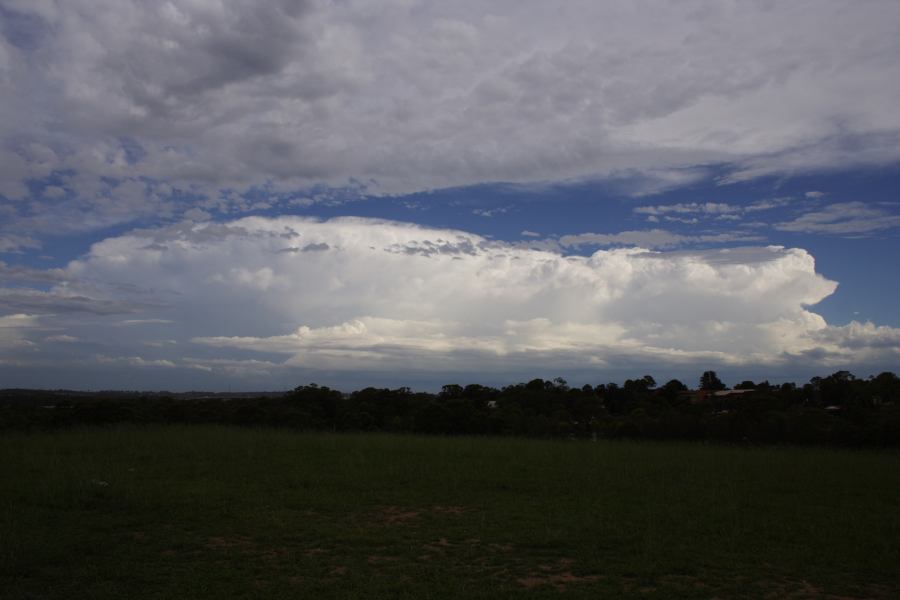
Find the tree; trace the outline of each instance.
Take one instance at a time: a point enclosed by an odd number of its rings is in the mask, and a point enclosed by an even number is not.
[[[644,377],[635,380],[627,379],[624,385],[624,389],[630,393],[645,394],[651,389],[655,387],[656,383],[653,377],[649,375],[645,375]]]
[[[679,399],[680,392],[685,392],[688,390],[687,386],[677,379],[672,379],[661,387],[664,398],[671,404],[675,404]]]
[[[703,373],[700,379],[700,389],[710,391],[717,391],[726,389],[725,385],[718,377],[715,371],[710,370]]]
[[[446,385],[443,385],[440,393],[440,397],[446,399],[453,399],[462,397],[464,394],[464,388],[457,384],[450,384]]]

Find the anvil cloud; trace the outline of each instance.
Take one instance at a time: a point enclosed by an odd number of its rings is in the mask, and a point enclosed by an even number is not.
[[[446,376],[459,372],[527,374],[535,365],[585,374],[602,367],[641,368],[659,362],[691,366],[765,364],[775,367],[804,362],[811,355],[829,365],[875,352],[898,356],[899,330],[864,323],[836,329],[808,308],[832,293],[837,285],[816,273],[813,259],[805,250],[771,247],[665,252],[628,248],[598,251],[589,256],[573,256],[512,246],[467,233],[378,220],[343,218],[323,222],[293,217],[270,219],[251,217],[223,224],[184,224],[135,232],[96,243],[85,257],[69,264],[57,285],[45,292],[60,308],[70,299],[90,297],[99,305],[121,307],[118,315],[93,314],[90,326],[83,321],[81,302],[69,303],[68,313],[43,311],[47,300],[36,300],[31,312],[44,315],[5,317],[0,343],[10,352],[26,343],[62,362],[110,364],[110,348],[129,365],[227,372],[238,367],[261,376],[279,368],[312,373],[411,370]],[[126,328],[140,327],[143,335],[133,341]]]

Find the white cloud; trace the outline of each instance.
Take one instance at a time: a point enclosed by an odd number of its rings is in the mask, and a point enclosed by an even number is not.
[[[710,221],[729,221],[734,222],[741,221],[746,213],[774,208],[781,205],[781,201],[767,200],[744,205],[715,202],[704,202],[681,203],[662,205],[651,205],[637,206],[631,210],[636,214],[647,215],[646,220],[652,223],[658,223],[662,220],[672,223],[695,225],[703,220]]]
[[[803,195],[807,198],[817,200],[823,198],[826,194],[820,191],[808,191]]]
[[[792,202],[793,198],[789,196],[785,196],[783,197],[777,197],[769,198],[753,202],[743,207],[744,211],[749,212],[753,212],[766,211],[784,206]]]
[[[693,251],[657,252],[638,248],[602,250],[585,257],[504,244],[464,232],[367,219],[345,218],[322,222],[284,216],[277,219],[248,218],[224,224],[187,224],[135,232],[96,243],[88,255],[68,267],[69,278],[106,282],[106,289],[152,289],[159,308],[143,308],[146,317],[127,321],[144,327],[124,340],[102,324],[120,322],[100,314],[98,324],[78,336],[120,345],[122,357],[137,357],[136,344],[163,338],[179,342],[154,348],[161,354],[138,361],[128,358],[121,366],[176,366],[209,372],[253,374],[291,369],[337,372],[498,372],[533,373],[535,369],[593,369],[640,364],[777,365],[810,358],[816,352],[841,357],[862,338],[884,355],[897,345],[893,328],[864,329],[847,337],[808,308],[832,293],[837,285],[815,273],[814,259],[803,250],[767,247]],[[285,248],[311,245],[323,248],[314,252],[281,252]],[[588,243],[587,238],[562,237],[560,244]],[[657,237],[656,245],[680,242]],[[202,348],[204,356],[183,355]]]
[[[650,205],[638,206],[632,209],[635,214],[647,215],[646,220],[653,223],[664,221],[691,225],[698,224],[701,220],[714,221],[740,221],[749,213],[769,210],[783,206],[792,200],[789,196],[762,200],[743,205],[714,202],[704,202],[680,203],[664,205]]]
[[[716,215],[731,214],[743,211],[741,206],[724,203],[707,202],[705,203],[680,203],[667,205],[649,206],[643,206],[635,207],[632,211],[638,214],[658,215],[662,215],[670,213],[683,214],[699,214]]]
[[[177,366],[173,361],[162,359],[148,359],[138,356],[134,356],[112,357],[100,355],[95,358],[96,363],[103,365],[125,365],[131,367],[137,367],[176,368]]]
[[[175,322],[169,319],[161,319],[157,318],[155,319],[130,319],[119,321],[114,325],[127,326],[139,325],[156,324],[171,324]]]
[[[535,182],[599,178],[641,180],[632,193],[648,193],[704,177],[709,164],[728,163],[735,169],[724,180],[839,166],[889,164],[900,159],[900,114],[895,109],[900,86],[900,5],[891,0],[872,0],[847,11],[845,2],[738,3],[645,1],[621,4],[576,0],[557,6],[535,0],[497,3],[401,1],[387,3],[300,1],[205,3],[177,0],[162,4],[124,0],[68,0],[64,2],[5,2],[6,11],[23,15],[31,26],[0,40],[0,192],[16,207],[29,195],[25,183],[57,175],[3,235],[80,231],[189,211],[243,211],[275,201],[279,193],[321,185],[382,193],[398,193],[492,181]],[[269,191],[274,198],[248,201],[239,194],[256,185]]]
[[[44,338],[44,341],[48,342],[61,343],[72,343],[80,341],[77,337],[64,334],[59,335],[54,335]]]
[[[472,210],[472,213],[476,215],[488,218],[507,213],[512,207],[506,206],[488,209],[478,208]]]
[[[774,246],[703,250],[655,251],[639,248],[601,250],[589,256],[567,256],[557,249],[540,250],[494,241],[469,233],[372,219],[344,218],[324,222],[284,216],[276,219],[248,218],[226,223],[184,223],[164,228],[136,231],[96,243],[87,255],[64,269],[65,288],[89,285],[111,303],[130,308],[137,316],[123,320],[120,314],[60,312],[0,317],[0,346],[22,366],[52,364],[59,370],[104,368],[110,376],[133,369],[142,374],[163,367],[190,388],[194,377],[222,377],[289,386],[299,380],[321,381],[322,374],[368,384],[378,377],[387,384],[438,383],[450,373],[476,373],[508,380],[542,374],[576,373],[592,381],[600,371],[631,375],[679,366],[684,369],[763,367],[768,370],[806,365],[816,373],[836,365],[891,363],[900,348],[900,330],[866,323],[833,328],[810,308],[835,290],[836,284],[816,274],[814,259],[805,251]],[[629,231],[619,236],[560,238],[559,243],[624,243]],[[35,346],[27,336],[38,327],[53,330],[39,339],[68,342]],[[656,239],[630,240],[659,246],[682,243],[659,230]],[[322,249],[305,252],[282,252],[312,245]]]

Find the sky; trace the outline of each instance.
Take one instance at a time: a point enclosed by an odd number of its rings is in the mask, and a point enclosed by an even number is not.
[[[434,390],[447,383],[505,384],[561,376],[578,386],[650,375],[695,385],[702,371],[714,370],[731,386],[745,379],[799,382],[845,369],[861,377],[900,369],[900,9],[896,0],[645,0],[613,1],[254,0],[0,0],[0,387],[172,390],[279,390],[313,382],[350,391],[369,385]]]

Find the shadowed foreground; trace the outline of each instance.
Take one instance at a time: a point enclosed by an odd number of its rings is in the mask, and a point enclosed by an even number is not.
[[[371,435],[330,435],[208,427],[155,426],[7,435],[0,442],[0,589],[4,598],[200,598],[281,597],[438,598],[555,597],[714,598],[897,598],[900,589],[900,454],[791,448],[745,448],[667,443],[579,442]]]

